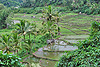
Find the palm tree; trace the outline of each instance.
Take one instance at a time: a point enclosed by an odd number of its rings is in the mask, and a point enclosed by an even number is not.
[[[19,40],[20,40],[17,34],[18,33],[13,33],[12,37],[11,35],[2,35],[2,41],[3,49],[2,50],[7,53],[9,53],[9,52],[14,50],[14,54],[16,49],[17,53],[18,55],[18,49],[21,49],[20,44],[19,46],[20,42]]]
[[[29,35],[29,41],[30,39],[31,34],[35,36],[37,33],[36,28],[36,24],[31,24],[30,26],[30,23],[26,30],[25,32],[27,32],[25,33]]]
[[[16,32],[12,33],[13,34],[12,37],[13,45],[14,53],[16,51],[18,55],[18,49],[21,49],[20,44],[21,41],[19,35],[18,37],[18,33],[14,33]]]
[[[44,34],[48,32],[49,32],[49,38],[51,36],[53,40],[53,35],[55,35],[55,31],[57,31],[57,25],[53,23],[55,22],[51,22],[49,21],[45,23],[44,22],[43,27],[41,31],[44,33],[42,34]]]
[[[36,24],[30,24],[32,25],[28,26],[25,32],[25,33],[29,35],[29,39],[27,41],[23,41],[25,42],[22,47],[28,51],[31,51],[29,53],[33,52],[32,51],[33,44],[31,38],[30,39],[31,34],[34,35],[34,42],[35,40],[35,35],[37,35],[36,26]]]
[[[44,12],[42,17],[46,19],[46,21],[48,21],[52,22],[52,18],[53,14],[52,16],[52,10],[51,6],[48,6],[46,10],[45,8],[43,11]]]
[[[12,49],[11,39],[11,35],[6,36],[8,35],[2,35],[2,44],[3,48],[2,49],[5,53],[9,53],[10,51],[10,49]]]
[[[46,10],[45,8],[44,11],[42,18],[45,18],[47,20],[44,20],[42,24],[43,24],[44,33],[49,32],[49,37],[51,35],[53,39],[53,34],[55,33],[52,33],[58,29],[56,29],[57,25],[56,27],[54,16],[55,16],[52,11],[52,7],[50,6],[48,6]]]
[[[23,35],[25,41],[26,30],[27,32],[27,30],[30,25],[30,23],[24,20],[20,20],[20,23],[16,23],[17,27],[17,30],[19,34]]]
[[[54,14],[53,12],[53,17],[58,27],[58,35],[60,35],[60,29],[59,25],[60,17],[60,13],[58,12],[54,12],[53,10]]]

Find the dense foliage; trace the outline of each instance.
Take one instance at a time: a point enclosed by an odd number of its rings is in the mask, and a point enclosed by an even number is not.
[[[66,57],[65,54],[60,60],[57,67],[99,67],[100,65],[100,23],[96,22],[95,21],[92,25],[91,35],[89,39],[86,39],[86,40],[79,43],[78,46],[79,49],[74,51],[67,52],[67,53]]]
[[[87,2],[93,3],[92,2],[98,3],[100,1],[98,0],[23,0],[22,8],[23,7],[30,7],[35,6],[33,7],[45,6],[49,5],[60,6],[68,6],[72,4],[73,2],[77,3],[81,4],[79,3],[83,4],[81,3],[85,4]]]
[[[50,5],[58,7],[60,7],[59,10],[61,11],[65,11],[63,12],[68,11],[70,11],[68,10],[73,11],[77,13],[81,12],[82,13],[88,14],[88,15],[92,14],[96,15],[94,14],[100,14],[100,4],[99,6],[100,2],[99,4],[100,1],[98,0],[22,0],[24,1],[20,0],[6,0],[8,1],[4,0],[1,0],[0,3],[4,4],[4,5],[9,7],[14,6],[13,9],[15,13],[19,12],[20,13],[25,13],[29,14],[34,13],[40,13],[41,11],[41,7],[44,7]],[[20,8],[16,9],[18,7],[14,8],[14,7],[18,5],[19,7]],[[32,8],[30,9],[24,9],[26,8]],[[38,7],[40,8],[37,8]]]
[[[35,13],[33,14],[42,13],[43,7],[37,7],[35,8],[12,8],[13,12],[16,13],[23,13],[30,14]]]
[[[23,7],[32,7],[45,6],[49,5],[60,6],[66,6],[70,5],[74,2],[79,3],[84,3],[85,4],[87,2],[94,3],[92,2],[99,3],[100,1],[98,0],[80,0],[82,1],[78,0],[0,0],[0,3],[4,4],[6,6],[11,7],[9,6],[14,6],[21,5]]]
[[[3,53],[1,50],[0,53],[0,67],[21,67],[22,65],[20,62],[21,58],[18,57],[18,56],[11,54]]]
[[[4,5],[9,7],[13,6],[17,6],[17,5],[24,8],[28,8],[31,7],[32,9],[31,11],[31,8],[29,13],[29,10],[25,10],[21,9],[16,10],[15,12],[19,12],[22,13],[26,11],[27,14],[28,12],[28,14],[36,12],[37,11],[33,11],[34,9],[34,8],[38,7],[42,7],[50,5],[57,6],[61,6],[59,7],[63,6],[66,7],[64,6],[68,7],[64,9],[68,10],[69,9],[72,11],[79,13],[80,12],[85,13],[89,15],[90,14],[100,14],[100,7],[99,3],[100,1],[98,0],[1,0],[0,3],[4,4]]]
[[[9,9],[6,8],[2,10],[1,9],[0,16],[0,30],[2,28],[6,28],[7,27],[7,23],[6,22],[7,18],[11,12],[12,11],[8,8]]]
[[[21,9],[16,9],[15,12],[24,13],[32,13],[37,12],[37,14],[39,10],[40,13],[41,12],[41,8],[37,8],[38,7],[42,7],[50,5],[58,7],[59,8],[58,12],[59,10],[64,12],[67,11],[73,11],[77,13],[81,13],[79,12],[84,13],[90,15],[91,14],[95,14],[93,15],[98,14],[100,14],[100,8],[99,1],[95,0],[53,0],[55,1],[51,0],[53,1],[48,0],[44,1],[46,0],[39,1],[41,0],[37,0],[31,1],[32,0],[30,0],[23,1],[23,4],[21,4],[21,7],[26,8],[30,7],[32,8],[28,10],[20,8]],[[37,9],[38,9],[38,11],[36,10]]]
[[[20,5],[21,2],[24,2],[21,0],[0,0],[0,4],[1,3],[8,7]]]
[[[94,3],[90,4],[92,3],[88,4],[86,4],[80,7],[74,7],[76,8],[72,11],[76,12],[80,13],[79,12],[88,14],[88,15],[92,14],[96,15],[94,14],[100,14],[100,4]]]

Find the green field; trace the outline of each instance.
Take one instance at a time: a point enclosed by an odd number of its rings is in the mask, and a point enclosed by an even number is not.
[[[92,22],[90,21],[94,21],[98,19],[98,18],[96,15],[95,17],[86,15],[82,15],[75,13],[62,13],[61,15],[61,19],[59,23],[61,30],[61,34],[63,35],[67,35],[65,36],[70,35],[80,35],[87,34],[88,36],[89,32],[91,25]],[[41,28],[42,24],[41,26],[42,20],[40,19],[42,15],[41,13],[37,14],[24,14],[16,13],[18,14],[14,14],[13,20],[18,20],[23,19],[33,23],[36,23],[38,28]],[[35,16],[35,18],[30,17],[32,16]]]

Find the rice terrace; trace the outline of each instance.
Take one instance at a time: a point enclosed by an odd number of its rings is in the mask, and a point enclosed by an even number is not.
[[[100,67],[100,1],[98,0],[0,0],[0,67]]]

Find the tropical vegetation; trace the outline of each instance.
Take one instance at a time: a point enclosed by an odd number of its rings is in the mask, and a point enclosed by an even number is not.
[[[31,64],[29,62],[25,62],[24,60],[31,56],[40,48],[42,48],[51,44],[47,43],[48,40],[53,40],[53,41],[57,39],[60,40],[62,40],[67,43],[65,44],[70,44],[73,46],[78,46],[78,49],[73,51],[66,51],[64,52],[68,54],[67,55],[63,55],[59,61],[56,66],[59,67],[99,67],[100,65],[100,19],[100,1],[98,0],[0,0],[0,66],[3,67],[20,67],[24,66],[23,63]],[[71,35],[89,35],[89,38],[88,38],[83,41],[79,41],[79,42],[75,44],[67,41],[66,40],[71,39],[71,37],[67,39],[66,37]],[[73,39],[75,39],[74,36]],[[90,29],[90,33],[89,31]]]
[[[13,67],[11,66],[18,67],[22,67],[22,64],[18,61],[22,61],[20,60],[22,59],[17,56],[12,54],[2,53],[4,52],[0,50],[0,66],[3,67]]]

